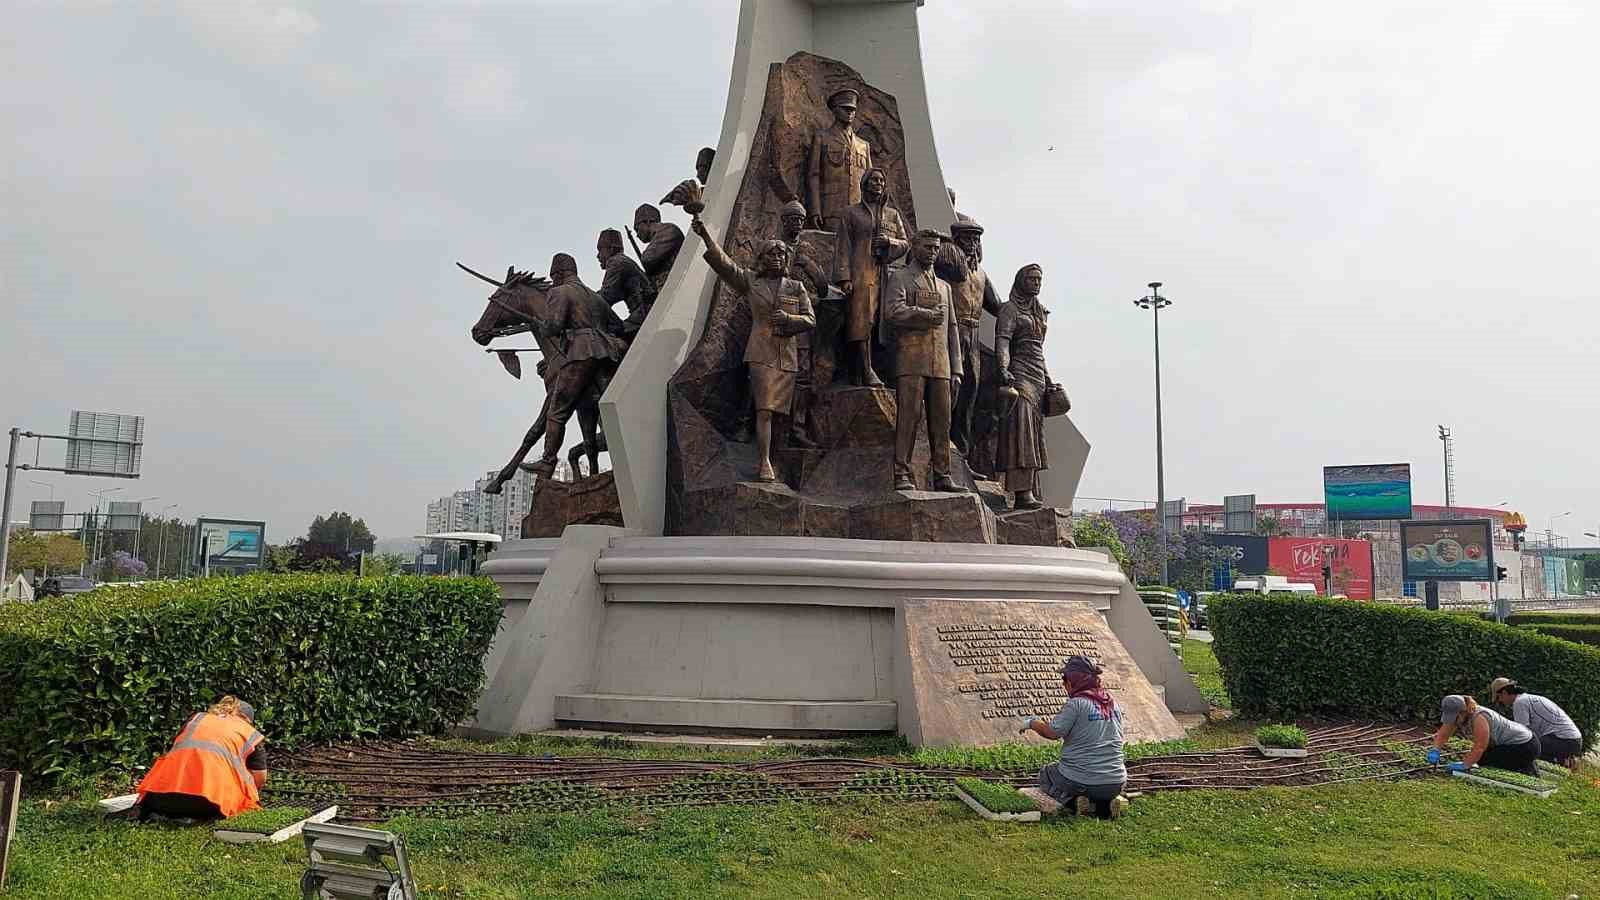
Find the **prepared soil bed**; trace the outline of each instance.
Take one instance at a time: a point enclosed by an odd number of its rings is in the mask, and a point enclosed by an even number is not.
[[[341,822],[381,821],[397,814],[456,816],[479,810],[527,809],[565,811],[614,804],[642,807],[694,806],[791,800],[824,801],[876,796],[910,800],[952,799],[954,779],[970,775],[1019,787],[1035,784],[1036,770],[988,771],[924,767],[896,761],[846,758],[805,758],[744,763],[624,759],[604,757],[532,757],[439,749],[415,742],[372,742],[307,749],[290,757],[268,785],[266,804],[318,808],[338,804]],[[1426,745],[1430,733],[1413,726],[1355,723],[1307,730],[1307,758],[1263,759],[1254,746],[1147,757],[1128,764],[1130,793],[1190,789],[1312,785],[1414,777],[1430,770],[1402,759],[1404,749]]]

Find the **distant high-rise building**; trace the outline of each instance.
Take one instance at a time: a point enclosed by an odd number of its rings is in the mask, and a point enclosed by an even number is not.
[[[492,470],[475,481],[473,488],[442,497],[428,504],[426,534],[453,531],[471,531],[497,534],[507,541],[521,538],[521,524],[530,507],[536,476],[519,469],[516,474],[502,485],[500,493],[490,494],[483,491],[497,474]],[[562,460],[555,471],[557,480],[570,480],[571,467]]]

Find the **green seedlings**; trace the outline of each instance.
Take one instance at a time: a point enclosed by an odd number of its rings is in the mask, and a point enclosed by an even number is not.
[[[1256,732],[1256,740],[1263,747],[1279,749],[1305,749],[1307,741],[1306,733],[1297,726],[1290,724],[1270,724],[1258,728]]]
[[[961,777],[956,780],[956,786],[962,791],[990,812],[1005,814],[1020,814],[1039,811],[1038,805],[1031,799],[1021,794],[1014,788],[1008,785],[997,784],[970,777]]]
[[[312,810],[305,807],[276,807],[246,811],[217,822],[213,830],[269,835],[308,817],[312,814]]]
[[[1571,776],[1571,771],[1563,766],[1543,760],[1537,760],[1536,765],[1542,776],[1549,778],[1563,779]]]
[[[844,792],[859,792],[900,797],[926,797],[930,794],[948,796],[949,783],[943,779],[918,772],[890,768],[865,771],[857,774],[843,785]]]
[[[1490,767],[1481,766],[1471,769],[1470,774],[1475,777],[1523,788],[1534,791],[1544,791],[1554,789],[1556,785],[1523,773]]]

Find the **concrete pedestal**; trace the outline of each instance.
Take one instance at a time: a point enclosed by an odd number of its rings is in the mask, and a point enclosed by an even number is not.
[[[648,537],[607,526],[572,526],[560,540],[507,541],[482,567],[507,596],[507,619],[487,659],[487,684],[473,728],[485,734],[508,735],[570,725],[628,728],[807,733],[897,730],[914,737],[920,733],[896,700],[909,678],[904,657],[905,603],[908,599],[1055,601],[1098,610],[1147,681],[1174,711],[1203,711],[1207,706],[1115,564],[1099,551],[991,545],[790,537]]]

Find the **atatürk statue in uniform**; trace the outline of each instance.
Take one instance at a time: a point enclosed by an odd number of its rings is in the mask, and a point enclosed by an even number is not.
[[[950,476],[951,378],[961,376],[961,358],[950,287],[932,271],[943,238],[939,232],[925,229],[916,234],[912,247],[912,262],[897,272],[886,295],[884,321],[895,340],[897,418],[895,460],[895,490],[914,490],[911,462],[918,426],[926,422],[930,461],[931,491],[961,491]]]
[[[832,93],[826,102],[835,119],[829,126],[816,132],[810,151],[808,169],[809,200],[812,227],[836,232],[845,211],[861,200],[860,179],[872,165],[871,146],[856,135],[853,126],[858,104],[858,91],[846,89]]]
[[[656,206],[647,203],[639,206],[635,211],[633,230],[647,244],[640,253],[640,261],[646,276],[650,278],[657,294],[664,287],[684,239],[683,231],[676,224],[662,222],[660,210]]]
[[[974,219],[958,213],[958,219],[951,227],[953,241],[964,259],[965,279],[951,281],[952,298],[960,344],[961,373],[952,384],[956,392],[950,438],[963,458],[970,453],[973,418],[982,370],[978,332],[982,313],[999,314],[1001,304],[991,281],[981,266],[983,227]]]
[[[878,386],[882,383],[872,366],[871,353],[874,329],[877,322],[880,294],[887,279],[887,266],[907,252],[906,231],[899,212],[886,202],[887,179],[882,169],[870,168],[861,178],[861,201],[847,211],[839,225],[835,246],[833,279],[847,299],[847,317],[845,330],[846,354],[853,383],[858,386]]]
[[[597,240],[597,258],[605,272],[599,293],[609,305],[624,304],[628,315],[623,321],[622,334],[630,340],[638,331],[648,313],[655,296],[655,288],[638,264],[624,253],[622,234],[614,229],[604,229]]]
[[[542,335],[560,341],[563,361],[560,370],[549,384],[550,400],[546,411],[543,456],[540,462],[526,468],[542,477],[553,475],[568,420],[589,391],[602,395],[628,347],[621,336],[622,322],[603,298],[580,281],[574,257],[560,252],[552,259],[549,276],[554,284],[547,294],[548,319],[538,324]]]
[[[1015,494],[1015,506],[1019,509],[1038,509],[1043,503],[1037,498],[1038,471],[1048,467],[1043,424],[1043,403],[1051,384],[1045,363],[1044,348],[1048,313],[1038,298],[1042,284],[1042,266],[1030,264],[1017,271],[1008,301],[997,316],[995,348],[1002,386],[1000,403],[1002,420],[996,450],[996,469],[1002,474],[1004,489]]]
[[[791,415],[798,369],[798,335],[815,327],[815,316],[808,290],[802,282],[785,276],[790,248],[783,240],[768,240],[761,246],[757,258],[758,269],[755,273],[735,263],[711,236],[704,222],[697,218],[690,225],[706,244],[704,259],[730,288],[747,299],[752,317],[744,356],[749,372],[750,385],[756,411],[756,439],[758,460],[757,481],[777,481],[771,461],[772,418],[774,414]]]

